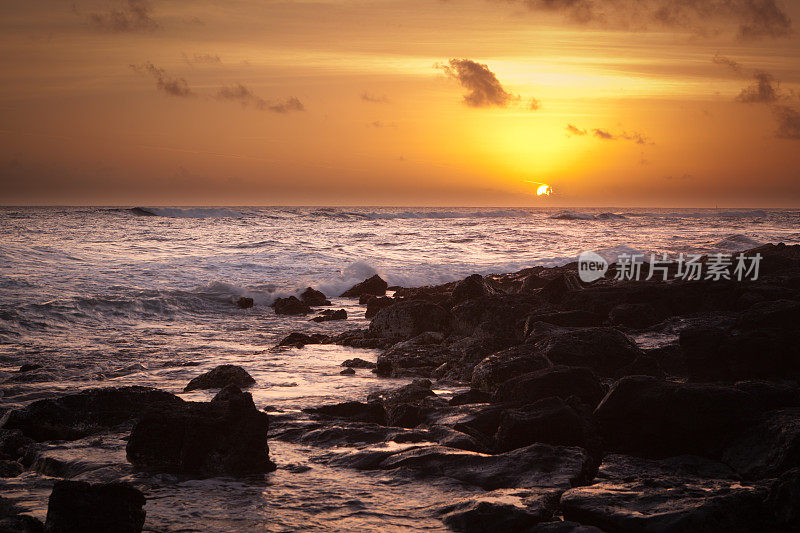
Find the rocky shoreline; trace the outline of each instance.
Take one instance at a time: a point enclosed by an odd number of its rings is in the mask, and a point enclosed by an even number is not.
[[[279,343],[301,349],[308,344],[329,344],[381,350],[375,363],[356,358],[341,362],[345,372],[410,379],[408,386],[376,392],[364,398],[306,409],[303,413],[263,413],[244,389],[254,382],[245,369],[226,364],[193,379],[185,389],[220,389],[210,402],[188,402],[170,393],[143,387],[93,389],[55,399],[40,400],[5,414],[0,425],[0,457],[4,478],[41,466],[38,442],[86,438],[112,427],[127,433],[126,456],[133,468],[188,477],[268,475],[276,466],[269,458],[268,439],[300,443],[312,450],[310,461],[344,469],[373,470],[416,479],[447,478],[484,491],[435,510],[446,525],[455,531],[609,531],[793,531],[800,525],[800,246],[767,245],[745,253],[764,256],[757,281],[616,281],[614,264],[604,278],[589,284],[579,281],[575,264],[554,268],[537,267],[510,274],[477,276],[435,287],[391,288],[377,276],[366,280],[341,295],[359,299],[371,321],[369,327],[332,335],[295,331]],[[145,495],[128,484],[92,484],[65,480],[55,483],[45,524],[27,516],[8,501],[0,500],[0,531],[141,531],[145,520]],[[274,303],[275,313],[304,316],[329,303],[328,296],[312,289]],[[647,336],[670,337],[674,342],[650,348]],[[320,320],[347,320],[347,315],[331,311],[319,313]],[[448,399],[436,391],[445,385],[464,389]]]

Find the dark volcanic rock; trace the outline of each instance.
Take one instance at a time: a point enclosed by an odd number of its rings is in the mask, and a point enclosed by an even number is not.
[[[356,371],[352,368],[348,367],[340,371],[340,375],[355,375],[356,373]]]
[[[760,423],[745,430],[724,452],[723,460],[743,476],[752,479],[758,479],[766,477],[775,477],[790,469],[800,467],[800,409],[794,408],[768,413]]]
[[[773,484],[766,501],[767,508],[770,514],[773,518],[778,528],[782,531],[796,531],[800,530],[800,495],[800,469],[793,469],[781,475]]]
[[[504,337],[517,343],[522,340],[522,333],[525,317],[536,311],[540,311],[547,307],[540,299],[532,295],[522,294],[495,294],[487,296],[468,300],[457,305],[452,308],[453,322],[453,331],[457,334],[463,336],[474,336],[479,326],[484,325],[482,336]]]
[[[373,401],[365,403],[354,401],[343,402],[343,403],[328,405],[305,409],[304,411],[321,417],[342,419],[359,422],[374,423],[386,425],[386,413],[382,404],[378,401]]]
[[[388,297],[378,297],[370,295],[365,303],[366,305],[365,318],[371,318],[378,314],[379,311],[392,305],[397,301],[395,299]]]
[[[514,377],[546,368],[552,365],[532,344],[523,344],[505,349],[485,358],[474,367],[471,379],[471,386],[482,391],[493,393],[503,383]]]
[[[234,385],[240,388],[246,388],[256,383],[255,380],[240,366],[229,364],[218,366],[211,370],[192,379],[184,388],[184,392],[200,389],[206,389],[223,388],[228,385]]]
[[[400,388],[371,394],[368,398],[369,402],[380,401],[386,411],[386,425],[410,428],[414,428],[423,422],[426,414],[432,410],[437,403],[431,400],[438,398],[431,389],[431,383],[427,380],[416,380],[410,384]]]
[[[186,402],[180,407],[161,413],[144,416],[134,425],[126,448],[128,460],[136,467],[141,469],[178,474],[208,476],[231,475],[243,476],[263,473],[275,470],[275,465],[269,460],[267,440],[268,416],[255,408],[251,395],[243,392],[231,384],[220,391],[210,403]]]
[[[666,381],[644,376],[624,377],[615,384],[597,408],[595,414],[609,450],[621,453],[654,457],[688,454],[711,456],[718,454],[736,433],[751,423],[757,413],[757,404],[750,395],[731,386],[711,384],[690,384]]]
[[[22,510],[10,501],[0,496],[0,530],[4,533],[45,533],[44,525],[38,520],[28,515],[22,514]]]
[[[467,499],[445,507],[439,511],[443,521],[451,530],[466,533],[492,533],[500,531],[507,533],[512,533],[528,531],[531,526],[545,520],[551,519],[557,498],[551,497],[548,502],[538,505],[528,503],[523,496],[514,497],[514,493],[508,495],[506,491],[499,491],[499,495],[495,496],[491,493],[483,496]]]
[[[47,533],[137,533],[141,531],[145,520],[145,497],[141,492],[129,484],[119,482],[93,485],[80,481],[60,480],[55,483],[49,501],[46,522]]]
[[[325,294],[320,291],[314,289],[309,287],[299,296],[302,302],[309,306],[324,306],[331,305],[331,302],[326,298]]]
[[[537,442],[556,445],[573,446],[585,446],[584,425],[580,415],[560,398],[556,397],[549,397],[528,406],[523,410],[509,410],[503,413],[501,422],[495,437],[496,444],[495,449],[502,452],[520,448]]]
[[[0,429],[0,459],[18,462],[26,466],[30,466],[30,463],[36,454],[36,450],[35,441],[31,438],[26,436],[18,429]]]
[[[587,328],[576,330],[556,333],[537,344],[542,354],[546,356],[554,365],[581,366],[590,368],[602,377],[618,377],[622,368],[634,362],[642,353],[633,341],[621,332],[612,328]]]
[[[276,314],[285,315],[303,315],[308,314],[312,311],[310,306],[294,296],[288,296],[290,297],[276,299],[272,306]]]
[[[23,373],[32,371],[37,370],[42,368],[42,365],[38,364],[28,363],[20,366],[20,368],[16,371],[19,373]]]
[[[22,465],[18,461],[4,460],[0,460],[0,478],[8,478],[15,477],[21,474],[24,469]]]
[[[528,337],[528,332],[534,323],[541,322],[564,327],[597,327],[602,325],[603,317],[597,313],[581,310],[570,310],[566,311],[561,311],[545,313],[539,313],[531,315],[526,318],[525,332],[525,337]]]
[[[453,360],[455,356],[451,350],[442,344],[443,338],[441,334],[433,332],[426,332],[406,341],[397,343],[379,355],[377,359],[376,373],[381,376],[433,377],[432,373],[442,365]]]
[[[355,358],[349,359],[341,363],[341,366],[353,368],[372,369],[376,368],[376,363],[364,360],[360,358]]]
[[[604,533],[603,530],[593,526],[585,525],[570,521],[564,520],[566,521],[557,521],[540,523],[526,530],[525,533]]]
[[[452,406],[491,402],[492,398],[491,394],[477,389],[470,389],[466,391],[454,394],[448,403]]]
[[[281,340],[278,346],[293,346],[299,348],[301,348],[308,344],[325,344],[330,341],[330,337],[326,335],[317,333],[313,334],[307,334],[299,332],[291,332],[288,336]]]
[[[347,297],[358,298],[364,294],[368,294],[378,296],[384,296],[389,285],[377,274],[356,285],[341,294],[341,297]]]
[[[651,305],[643,303],[625,303],[619,304],[612,308],[609,314],[609,321],[611,325],[624,327],[634,329],[643,329],[651,326],[659,322],[661,318],[656,311]]]
[[[491,292],[484,281],[483,277],[478,274],[474,274],[458,282],[453,289],[451,299],[454,304],[464,301],[478,298],[488,296]]]
[[[406,340],[428,331],[446,333],[450,331],[451,317],[449,312],[439,305],[424,301],[400,301],[391,306],[381,310],[373,319],[369,327],[369,333],[375,337],[397,341]]]
[[[555,396],[564,399],[574,396],[579,397],[588,407],[594,407],[604,397],[605,389],[591,370],[585,368],[556,366],[525,374],[511,379],[500,385],[495,395],[495,400],[505,402],[532,403],[542,399]]]
[[[310,319],[315,322],[323,322],[341,320],[346,320],[348,316],[346,310],[342,309],[332,311],[334,310],[329,310],[323,311],[321,315]]]
[[[54,440],[75,440],[134,419],[149,409],[165,409],[181,405],[184,401],[169,393],[155,389],[135,386],[131,387],[91,389],[55,399],[38,400],[21,409],[8,412],[4,417],[3,428],[8,430],[19,429],[24,435],[37,441]]]
[[[568,488],[585,480],[588,457],[581,448],[552,446],[544,444],[533,445],[502,454],[488,455],[454,449],[441,446],[419,447],[391,455],[379,463],[380,469],[392,469],[401,468],[423,477],[447,477],[488,490],[504,488]]]
[[[237,301],[237,306],[242,309],[245,309],[252,308],[254,304],[254,302],[253,298],[245,297],[240,297]]]

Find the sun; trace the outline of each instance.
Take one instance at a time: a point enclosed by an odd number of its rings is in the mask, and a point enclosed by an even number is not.
[[[546,184],[542,184],[542,185],[538,187],[536,192],[537,196],[547,195],[551,195],[552,193],[552,188]]]

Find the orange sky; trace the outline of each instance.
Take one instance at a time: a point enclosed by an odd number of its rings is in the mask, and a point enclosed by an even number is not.
[[[415,205],[798,206],[800,202],[800,35],[791,20],[800,20],[799,3],[776,0],[693,0],[678,12],[668,0],[371,0],[272,1],[138,0],[41,0],[5,4],[0,22],[0,200],[1,204],[220,205]],[[553,196],[535,197],[538,182],[552,185]]]

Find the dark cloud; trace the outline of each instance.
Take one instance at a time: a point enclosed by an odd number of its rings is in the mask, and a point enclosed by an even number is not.
[[[618,134],[613,134],[604,129],[593,129],[592,132],[597,137],[604,140],[628,140],[641,145],[653,145],[655,143],[643,134],[636,132],[631,133],[625,132]]]
[[[541,105],[541,104],[539,100],[535,98],[531,98],[530,109],[532,111],[536,111],[540,109]]]
[[[451,59],[448,65],[435,65],[450,77],[459,81],[462,87],[470,91],[464,97],[464,103],[471,107],[505,107],[511,102],[519,98],[506,91],[498,80],[494,73],[489,70],[488,66],[468,59]]]
[[[785,37],[792,33],[791,20],[785,11],[780,8],[776,0],[518,0],[533,11],[562,13],[569,20],[583,24],[597,24],[602,26],[636,30],[648,29],[652,26],[673,29],[687,29],[702,34],[711,34],[734,29],[739,39],[748,40],[770,37]]]
[[[139,65],[129,65],[135,72],[150,74],[156,81],[157,89],[171,96],[182,97],[186,97],[195,96],[189,87],[187,81],[183,78],[174,78],[167,76],[164,69],[157,67],[149,62]]]
[[[582,130],[578,128],[572,124],[567,124],[566,128],[569,134],[574,135],[583,136],[587,134],[587,133],[586,129]]]
[[[722,56],[718,53],[711,59],[713,63],[727,67],[738,74],[742,74],[743,70],[742,66],[736,61],[726,57]]]
[[[300,100],[295,97],[291,97],[279,102],[269,102],[256,95],[248,88],[241,84],[235,84],[231,86],[225,86],[219,89],[214,97],[220,100],[235,101],[239,102],[243,107],[252,106],[257,109],[262,110],[267,110],[278,113],[287,113],[291,111],[304,111],[304,107]]]
[[[755,82],[742,90],[736,98],[736,102],[747,103],[771,103],[775,102],[780,98],[779,89],[779,82],[776,81],[771,74],[763,71],[757,71],[753,74]]]
[[[87,15],[88,23],[95,27],[114,32],[133,32],[148,31],[156,29],[160,26],[151,16],[151,9],[148,2],[144,0],[128,0],[120,10],[112,10],[107,13],[91,13]]]
[[[386,95],[377,95],[371,94],[367,92],[363,92],[360,97],[362,101],[373,103],[388,103],[389,101]]]
[[[800,111],[784,105],[777,105],[773,107],[773,112],[778,123],[778,128],[776,132],[776,137],[784,139],[800,140]]]

